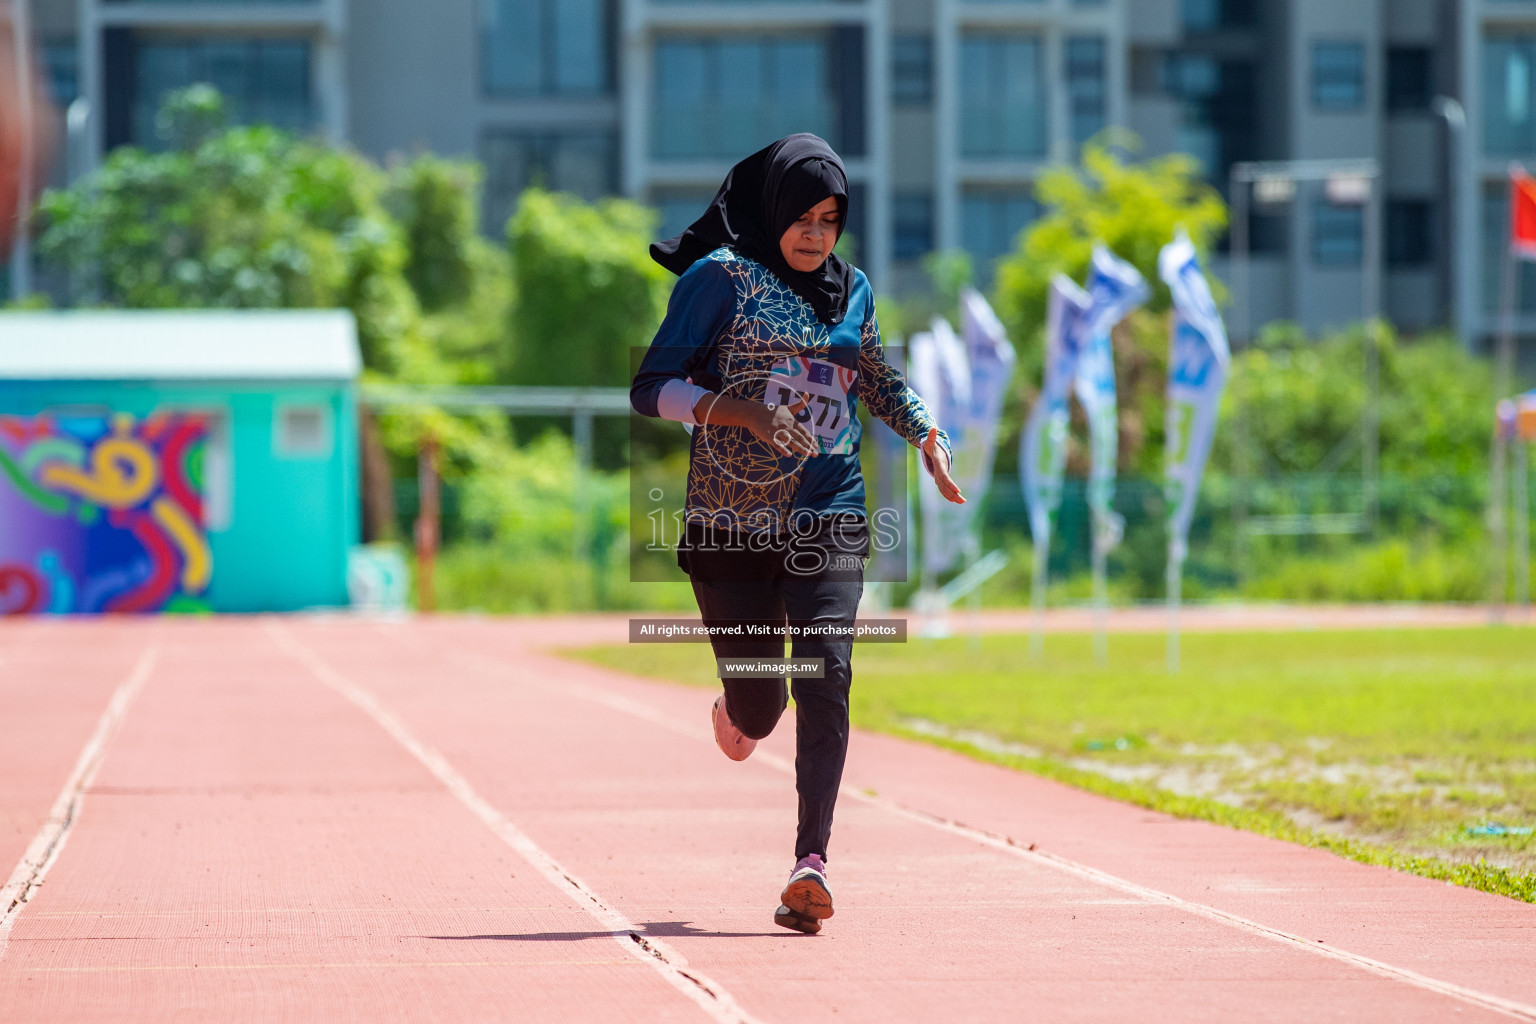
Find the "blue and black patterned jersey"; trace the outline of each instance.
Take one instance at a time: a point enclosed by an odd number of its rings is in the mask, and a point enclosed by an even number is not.
[[[750,532],[775,531],[801,510],[820,515],[865,511],[865,490],[859,463],[860,427],[854,414],[860,401],[912,445],[920,445],[936,422],[922,401],[883,356],[872,291],[864,274],[856,270],[847,315],[833,328],[817,321],[810,306],[762,265],[725,246],[693,264],[676,282],[665,318],[632,383],[631,402],[637,413],[656,417],[661,390],[670,381],[688,379],[711,392],[756,402],[764,401],[772,366],[788,358],[812,358],[854,373],[848,412],[853,426],[852,451],[806,459],[785,456],[743,427],[700,424],[692,433],[686,502],[687,519]]]

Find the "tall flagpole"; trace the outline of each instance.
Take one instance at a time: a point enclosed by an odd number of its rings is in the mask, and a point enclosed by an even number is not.
[[[1168,627],[1166,657],[1167,671],[1172,675],[1180,672],[1180,622],[1182,557],[1177,551],[1177,541],[1170,536],[1166,576]]]
[[[1096,665],[1107,664],[1107,555],[1109,548],[1109,530],[1100,514],[1094,513],[1092,517],[1092,539],[1091,543],[1092,565],[1092,592],[1094,629],[1093,646]]]
[[[1507,493],[1505,482],[1505,470],[1507,442],[1497,422],[1494,427],[1490,474],[1488,520],[1490,540],[1490,580],[1489,607],[1490,621],[1495,624],[1502,621],[1506,590],[1507,547],[1504,528]]]
[[[1032,619],[1031,652],[1033,658],[1039,659],[1043,652],[1044,620],[1050,539],[1050,527],[1048,520],[1042,537],[1033,538],[1032,561]]]
[[[1159,273],[1170,289],[1173,303],[1165,417],[1166,460],[1165,493],[1169,502],[1167,578],[1168,638],[1167,663],[1170,674],[1180,669],[1179,615],[1182,598],[1182,570],[1187,557],[1188,537],[1197,502],[1201,477],[1210,453],[1219,414],[1219,402],[1230,368],[1230,351],[1227,335],[1191,241],[1182,231],[1158,254]]]
[[[1511,483],[1514,494],[1513,502],[1515,559],[1514,600],[1520,614],[1522,623],[1529,623],[1530,599],[1529,585],[1530,577],[1530,544],[1528,478],[1529,444],[1518,434],[1508,448],[1514,460]]]
[[[1511,236],[1506,242],[1501,276],[1500,299],[1500,328],[1495,356],[1495,405],[1511,396],[1515,337],[1515,321],[1519,290],[1519,277],[1514,241],[1514,227],[1518,200],[1516,174],[1523,170],[1512,163],[1509,176]],[[1490,483],[1490,506],[1489,521],[1493,563],[1490,615],[1494,623],[1503,621],[1508,587],[1507,487],[1505,471],[1509,446],[1502,437],[1496,437]]]
[[[1516,257],[1512,243],[1506,247],[1501,286],[1501,326],[1497,348],[1495,368],[1495,402],[1512,397],[1512,387],[1517,309],[1519,301],[1519,279]]]

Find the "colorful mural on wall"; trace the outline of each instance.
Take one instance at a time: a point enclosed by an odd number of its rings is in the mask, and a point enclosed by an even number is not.
[[[120,413],[103,416],[0,416],[0,614],[67,613],[118,613],[207,610],[204,596],[211,580],[212,561],[204,524],[202,472],[208,429],[206,417],[178,413],[156,414],[143,419]]]

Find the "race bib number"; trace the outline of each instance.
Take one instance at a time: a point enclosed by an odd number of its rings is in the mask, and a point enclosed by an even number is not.
[[[808,357],[791,357],[773,365],[765,397],[765,403],[783,405],[791,409],[797,420],[806,425],[817,439],[822,454],[846,454],[853,450],[855,420],[851,412],[849,395],[857,376],[856,372],[833,363]]]

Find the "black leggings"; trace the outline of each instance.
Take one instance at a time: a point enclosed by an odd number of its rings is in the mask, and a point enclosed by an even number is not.
[[[788,568],[783,552],[720,551],[690,551],[687,560],[693,588],[705,625],[717,626],[756,623],[775,626],[852,625],[863,589],[862,560],[852,558],[810,575]],[[826,859],[833,814],[848,746],[852,640],[796,637],[791,641],[791,657],[824,659],[824,678],[792,678],[791,683],[796,706],[796,782],[799,799],[799,824],[794,854],[797,860],[813,853]],[[789,690],[783,678],[722,679],[731,720],[747,736],[758,740],[772,732],[787,705]],[[783,658],[784,643],[782,635],[763,637],[717,637],[711,640],[716,658]]]

